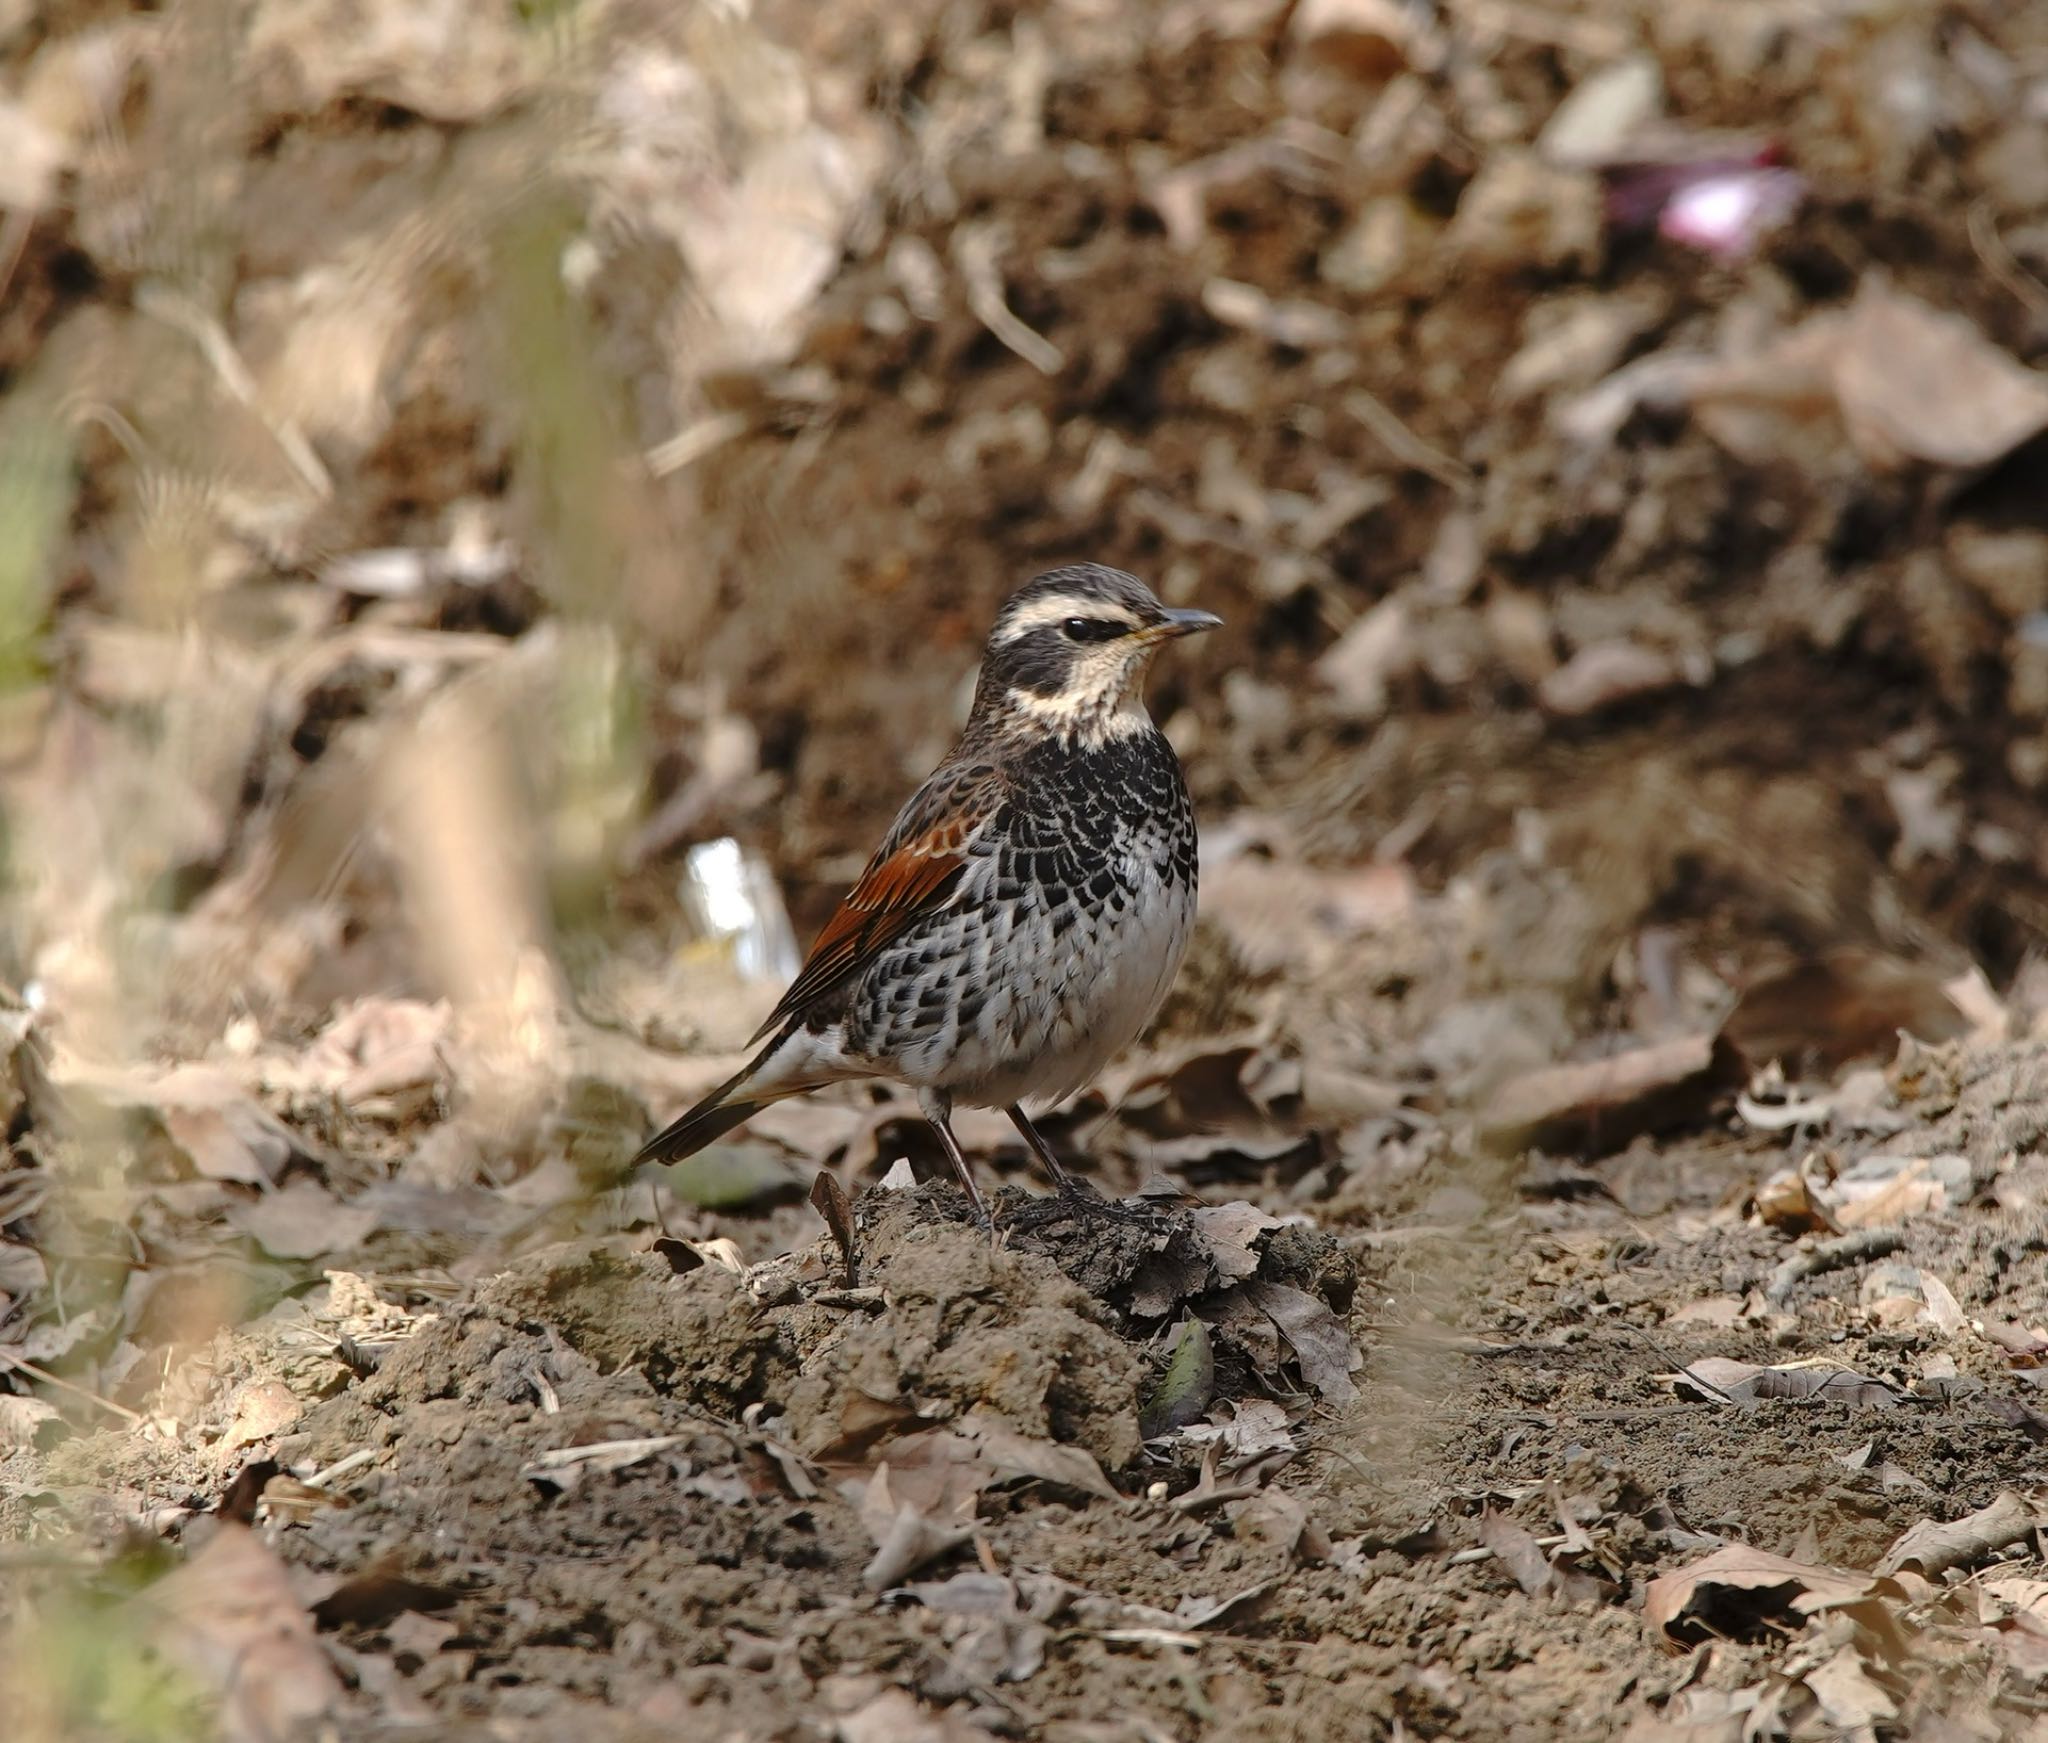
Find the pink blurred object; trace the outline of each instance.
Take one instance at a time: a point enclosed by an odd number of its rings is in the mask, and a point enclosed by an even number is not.
[[[1744,259],[1769,234],[1784,226],[1797,211],[1808,189],[1804,177],[1779,163],[1777,147],[1768,145],[1746,155],[1712,154],[1689,160],[1613,164],[1607,171],[1606,208],[1609,222],[1622,229],[1655,227],[1660,235],[1727,260]]]
[[[1661,235],[1728,260],[1749,256],[1763,237],[1788,223],[1805,197],[1805,180],[1789,168],[1754,167],[1708,174],[1677,189],[1663,207],[1656,224]]]

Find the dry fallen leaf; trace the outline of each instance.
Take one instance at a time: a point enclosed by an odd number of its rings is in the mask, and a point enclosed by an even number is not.
[[[0,1296],[19,1300],[44,1287],[48,1280],[48,1267],[41,1254],[29,1246],[0,1241]]]
[[[2023,1540],[2048,1524],[2048,1487],[2036,1487],[2027,1491],[2005,1490],[1989,1505],[1956,1521],[1924,1521],[1908,1529],[1893,1543],[1876,1565],[1881,1573],[1890,1574],[1909,1569],[1930,1577],[1988,1556]]]
[[[1849,436],[1870,465],[1890,470],[1910,459],[1961,469],[1989,465],[2048,427],[2048,377],[2024,367],[1986,339],[1972,322],[1893,288],[1880,273],[1865,273],[1850,308],[1832,379]]]
[[[277,1556],[248,1528],[225,1520],[192,1559],[128,1601],[130,1609],[165,1659],[220,1695],[223,1737],[230,1743],[295,1743],[340,1698],[340,1684]]]
[[[2048,1580],[2016,1577],[1987,1579],[1981,1582],[1980,1589],[2014,1611],[2026,1613],[2044,1623],[2048,1623]]]
[[[1748,1309],[1745,1298],[1729,1295],[1716,1295],[1685,1303],[1669,1313],[1669,1323],[1703,1325],[1718,1329],[1728,1329],[1740,1322]]]
[[[33,1445],[37,1431],[44,1423],[58,1419],[58,1412],[55,1406],[41,1399],[13,1394],[0,1394],[0,1449]]]
[[[995,1417],[971,1411],[959,1426],[972,1441],[993,1482],[1035,1479],[1112,1501],[1119,1497],[1094,1457],[1081,1447],[1064,1445],[1026,1435]]]
[[[1788,1066],[1828,1076],[1856,1059],[1891,1056],[1901,1030],[1930,1041],[1950,1040],[1968,1032],[1969,1022],[1945,990],[1941,975],[1915,964],[1867,950],[1843,949],[1766,974],[1749,984],[1723,1025],[1722,1034],[1755,1068],[1780,1059]]]
[[[1878,273],[1865,274],[1850,308],[1815,314],[1749,356],[1723,360],[1691,375],[1684,385],[1702,427],[1731,451],[1756,463],[1779,457],[1815,458],[1842,444],[1874,470],[1894,470],[1910,461],[1967,470],[1990,465],[2048,426],[2048,378],[2017,363],[1967,320],[1895,289]]]
[[[283,1382],[275,1380],[251,1381],[238,1388],[231,1398],[232,1417],[220,1444],[223,1456],[282,1432],[297,1421],[302,1412],[301,1402]]]
[[[1358,618],[1316,662],[1316,672],[1346,714],[1359,719],[1374,719],[1386,711],[1390,698],[1390,687],[1414,662],[1417,648],[1409,625],[1407,608],[1398,594],[1384,600]]]
[[[1482,1135],[1492,1148],[1537,1148],[1578,1153],[1605,1153],[1622,1147],[1641,1133],[1665,1130],[1701,1119],[1717,1094],[1741,1080],[1738,1059],[1717,1037],[1702,1034],[1633,1049],[1603,1059],[1540,1068],[1507,1080],[1489,1097],[1481,1112]]]
[[[452,1008],[446,999],[432,1003],[411,999],[364,997],[343,1008],[305,1051],[280,1066],[279,1074],[287,1082],[325,1089],[351,1108],[445,1090],[452,1081],[448,1053],[451,1044]]]
[[[1274,1580],[1266,1580],[1221,1598],[1189,1596],[1176,1606],[1173,1617],[1180,1625],[1190,1629],[1200,1629],[1225,1620],[1262,1599],[1279,1583]]]
[[[1756,1216],[1767,1226],[1790,1235],[1838,1232],[1827,1195],[1827,1170],[1820,1156],[1809,1154],[1795,1167],[1779,1169],[1757,1187],[1753,1199]]]
[[[1680,1391],[1743,1404],[1754,1404],[1762,1401],[1819,1398],[1853,1407],[1895,1408],[1900,1400],[1898,1391],[1884,1382],[1818,1358],[1767,1367],[1722,1357],[1696,1357],[1681,1372],[1665,1377]]]
[[[343,1203],[323,1186],[301,1179],[253,1201],[229,1208],[228,1221],[255,1239],[267,1251],[280,1258],[307,1259],[324,1253],[352,1251],[379,1223],[376,1210]]]
[[[266,1119],[250,1119],[251,1104],[223,1107],[164,1107],[158,1113],[167,1134],[202,1177],[257,1186],[267,1185],[276,1178],[291,1155],[291,1142]]]
[[[1874,1266],[1863,1278],[1858,1290],[1858,1302],[1875,1323],[1889,1327],[1923,1323],[1931,1325],[1945,1337],[1955,1337],[1967,1324],[1958,1301],[1940,1278],[1931,1271],[1896,1261]]]
[[[1843,1736],[1873,1736],[1875,1722],[1897,1718],[1898,1706],[1889,1693],[1870,1674],[1864,1657],[1853,1645],[1845,1645],[1824,1664],[1806,1673],[1803,1680],[1818,1702],[1824,1719]]]
[[[1266,974],[1290,967],[1310,977],[1337,964],[1356,943],[1413,923],[1419,895],[1413,872],[1401,864],[1369,864],[1342,870],[1328,870],[1281,859],[1240,853],[1203,868],[1203,914],[1224,930],[1247,971]],[[1213,1041],[1199,1050],[1205,1054],[1218,1051]]]
[[[131,1111],[155,1122],[201,1177],[267,1187],[303,1147],[288,1126],[251,1098],[244,1083],[228,1070],[204,1064],[125,1068],[89,1065],[60,1050],[51,1070],[51,1081],[62,1090],[79,1092],[107,1107]]]
[[[1987,1320],[1982,1328],[1985,1337],[2005,1352],[2010,1363],[2017,1368],[2030,1369],[2048,1365],[2048,1327],[2037,1325],[2030,1326],[2007,1320]]]
[[[1222,1205],[1194,1207],[1188,1216],[1208,1242],[1210,1259],[1218,1278],[1234,1281],[1257,1274],[1259,1260],[1255,1245],[1264,1233],[1282,1226],[1281,1220],[1266,1213],[1244,1200],[1235,1200]]]
[[[1234,1536],[1241,1542],[1267,1545],[1303,1562],[1324,1563],[1332,1559],[1333,1549],[1327,1533],[1312,1519],[1304,1502],[1297,1496],[1269,1487],[1246,1499],[1230,1504],[1227,1510]]]
[[[1504,1515],[1488,1511],[1481,1515],[1478,1525],[1480,1540],[1507,1569],[1525,1594],[1536,1595],[1549,1589],[1553,1580],[1553,1570],[1546,1554],[1530,1532]]]
[[[1207,1422],[1192,1424],[1183,1432],[1188,1440],[1199,1443],[1214,1440],[1234,1460],[1257,1460],[1274,1453],[1292,1451],[1295,1447],[1294,1429],[1286,1409],[1269,1399],[1244,1399],[1229,1405],[1218,1405]]]
[[[941,1632],[952,1670],[964,1689],[1027,1680],[1043,1666],[1051,1634],[1043,1623],[1025,1614],[1016,1583],[1003,1576],[978,1570],[958,1573],[946,1580],[895,1588],[884,1594],[890,1600],[912,1599],[944,1619]]]
[[[888,1509],[888,1478],[885,1470],[868,1484],[869,1503],[862,1508],[878,1549],[861,1573],[862,1584],[870,1591],[879,1592],[894,1586],[913,1572],[966,1543],[972,1537],[972,1526],[936,1518],[907,1502]]]
[[[993,1743],[993,1735],[956,1709],[934,1712],[921,1705],[913,1695],[901,1689],[884,1688],[853,1710],[844,1712],[834,1723],[835,1743]]]
[[[918,1567],[965,1541],[983,1489],[996,1484],[1031,1479],[1113,1501],[1118,1494],[1087,1451],[1028,1436],[991,1416],[974,1411],[951,1429],[925,1429],[890,1440],[874,1449],[870,1470],[845,1473],[840,1487],[854,1497],[879,1550],[862,1575],[871,1591],[895,1585]]]
[[[256,13],[246,48],[251,58],[270,72],[270,95],[287,112],[313,113],[344,95],[369,96],[444,122],[472,121],[492,111],[528,87],[533,75],[512,7],[439,4],[365,8],[334,0],[276,0]]]
[[[1936,1158],[1869,1158],[1859,1169],[1861,1177],[1848,1172],[1834,1184],[1834,1221],[1845,1229],[1891,1227],[1945,1208],[1949,1202],[1949,1191],[1937,1174]]]
[[[1244,1296],[1271,1319],[1295,1355],[1305,1380],[1330,1403],[1348,1403],[1358,1395],[1350,1376],[1363,1359],[1338,1316],[1320,1299],[1290,1286],[1259,1280],[1243,1285]]]
[[[1690,1643],[1717,1635],[1746,1637],[1758,1622],[1774,1614],[1802,1619],[1832,1610],[1856,1609],[1906,1597],[1904,1590],[1895,1580],[1804,1563],[1744,1545],[1730,1545],[1686,1567],[1651,1580],[1645,1592],[1645,1620],[1676,1640]]]
[[[1537,689],[1538,701],[1548,713],[1568,718],[1593,714],[1617,704],[1678,686],[1688,681],[1684,666],[1673,654],[1617,638],[1584,646],[1542,680]]]

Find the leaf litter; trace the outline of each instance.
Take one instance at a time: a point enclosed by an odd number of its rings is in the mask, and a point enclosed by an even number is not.
[[[2035,1504],[2010,1474],[2036,1460],[2043,1063],[2027,959],[2043,885],[2026,840],[2044,767],[2043,542],[2025,519],[2042,422],[2040,176],[2027,18],[1756,21],[1740,11],[1197,5],[1156,31],[1102,7],[1029,15],[698,10],[588,20],[571,54],[520,14],[264,3],[233,44],[187,22],[46,19],[9,39],[0,454],[10,524],[1,765],[13,874],[0,1098],[0,1515],[27,1554],[114,1570],[123,1532],[187,1557],[143,1592],[235,1735],[342,1721],[602,1732],[622,1710],[675,1730],[874,1736],[1569,1733],[1586,1704],[1645,1735],[1904,1735],[1931,1711],[1990,1736],[2043,1681]],[[1223,609],[1245,640],[1160,687],[1205,817],[1205,918],[1160,1036],[1046,1128],[1098,1191],[1086,1209],[1005,1195],[997,1249],[953,1220],[905,1101],[791,1103],[693,1173],[619,1178],[648,1120],[730,1071],[794,912],[812,928],[937,734],[1000,576],[1076,542]],[[1680,1669],[1666,1664],[1646,1597],[1726,1626]],[[736,929],[699,910],[707,852],[760,898]],[[965,1130],[984,1167],[1026,1160],[996,1115]]]

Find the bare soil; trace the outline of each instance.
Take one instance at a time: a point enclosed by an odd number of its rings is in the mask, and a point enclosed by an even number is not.
[[[0,1604],[0,1687],[38,1737],[208,1734],[378,1736],[960,1740],[1985,1738],[2034,1734],[2048,1708],[2048,1056],[2040,797],[2048,778],[2048,436],[1972,461],[1872,453],[1854,420],[1745,387],[1741,439],[1705,387],[1644,391],[1588,436],[1593,397],[1646,362],[1744,359],[1871,294],[1920,299],[2019,371],[2048,354],[2048,14],[1962,7],[1498,6],[1249,6],[605,9],[576,44],[524,9],[481,9],[473,40],[355,63],[311,9],[262,0],[273,33],[209,107],[205,31],[113,7],[0,9],[12,90],[87,28],[145,31],[86,151],[0,264],[4,434],[85,395],[5,717],[13,902],[0,1295],[0,1520],[20,1589]],[[643,1130],[721,1074],[772,992],[692,938],[676,898],[684,849],[729,834],[759,859],[808,938],[951,729],[993,604],[1033,570],[1082,557],[1128,566],[1230,627],[1160,673],[1154,709],[1182,750],[1208,840],[1202,932],[1157,1035],[1049,1128],[1088,1191],[1049,1201],[1002,1121],[964,1127],[997,1206],[994,1241],[972,1228],[912,1108],[876,1093],[767,1115],[733,1149],[741,1191],[622,1171]],[[1657,68],[1677,159],[1754,158],[1805,178],[1797,213],[1725,256],[1622,221],[1638,157],[1561,170],[1535,148],[1558,105],[1629,53]],[[765,362],[718,353],[716,261],[675,212],[726,214],[735,258],[783,260],[741,220],[797,197],[759,167],[800,116],[877,164],[786,347]],[[283,1572],[293,1668],[212,1650],[184,1587],[140,1636],[206,1696],[121,1712],[35,1668],[71,1604],[125,1642],[139,1603],[252,1521]],[[1801,1610],[1793,1574],[1659,1608],[1665,1581],[1739,1545],[1869,1587]],[[1939,1566],[1898,1546],[2012,1496],[2033,1527]],[[170,283],[255,371],[253,403],[153,308]],[[1159,1415],[1188,1321],[1210,1327],[1214,1372],[1169,1427]],[[1639,1093],[1567,1072],[1699,1046]],[[395,549],[433,562],[382,595],[337,566]],[[822,1172],[851,1200],[851,1263],[805,1195]],[[712,432],[689,463],[639,461],[680,431]],[[300,423],[328,485],[294,495]]]

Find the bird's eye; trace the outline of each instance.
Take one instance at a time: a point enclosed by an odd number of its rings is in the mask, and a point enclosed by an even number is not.
[[[1074,617],[1063,621],[1062,631],[1066,638],[1077,643],[1103,642],[1127,634],[1127,626],[1116,621],[1098,618]]]

